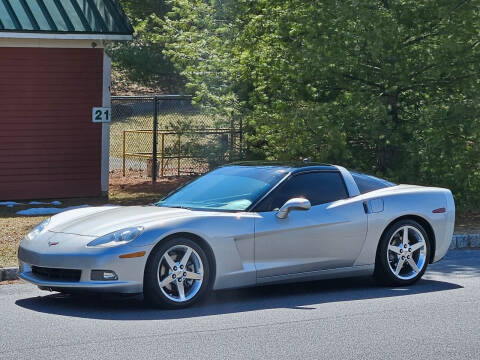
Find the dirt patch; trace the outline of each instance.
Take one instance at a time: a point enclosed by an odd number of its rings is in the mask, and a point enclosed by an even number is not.
[[[473,212],[469,211],[471,212],[457,213],[456,216],[455,233],[459,234],[463,234],[480,233],[480,212]]]
[[[112,171],[110,175],[109,203],[123,205],[144,205],[158,201],[167,194],[195,178],[190,176],[174,177],[167,177],[160,179],[155,183],[152,183],[151,179],[145,177],[144,171],[130,171],[127,177],[123,177],[121,171]]]
[[[0,286],[4,285],[21,284],[26,283],[22,280],[18,279],[19,280],[14,280],[0,281]]]
[[[164,84],[168,84],[171,79],[168,77],[159,77],[156,81],[152,81],[148,84],[144,84],[137,82],[131,80],[128,76],[127,71],[119,69],[114,66],[112,69],[112,82],[111,86],[112,90],[112,95],[117,96],[151,95],[156,95],[172,93],[166,88]]]

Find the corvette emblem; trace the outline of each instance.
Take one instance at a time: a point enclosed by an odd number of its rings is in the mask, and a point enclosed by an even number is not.
[[[48,244],[50,246],[54,246],[59,244],[59,242],[49,241]]]

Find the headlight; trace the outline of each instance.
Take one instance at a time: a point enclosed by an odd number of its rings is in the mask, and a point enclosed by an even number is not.
[[[125,244],[134,240],[139,236],[140,236],[143,231],[143,227],[134,227],[132,228],[128,228],[116,231],[106,235],[100,237],[94,240],[87,244],[88,247],[93,247],[97,246],[102,247],[111,247],[120,245]]]
[[[48,218],[33,228],[25,237],[26,239],[31,240],[32,240],[45,230],[48,225],[50,221],[50,218]]]

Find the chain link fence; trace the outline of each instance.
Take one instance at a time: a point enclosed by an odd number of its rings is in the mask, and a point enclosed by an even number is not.
[[[200,174],[224,163],[239,159],[242,152],[242,124],[235,124],[232,120],[203,112],[192,104],[191,97],[174,95],[163,95],[159,96],[142,96],[112,97],[112,120],[110,128],[110,172],[119,172],[126,177],[134,175],[153,179],[164,177]]]

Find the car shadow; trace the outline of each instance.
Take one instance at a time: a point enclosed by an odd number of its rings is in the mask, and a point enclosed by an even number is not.
[[[395,297],[452,290],[463,287],[451,282],[432,280],[421,280],[417,283],[408,287],[380,287],[376,285],[372,278],[352,278],[290,284],[274,285],[251,288],[215,291],[206,300],[189,308],[178,310],[164,310],[150,308],[144,304],[141,296],[87,295],[73,295],[53,294],[17,300],[16,304],[22,308],[43,313],[74,317],[107,320],[168,320],[244,312],[268,309],[288,308],[306,311],[316,308],[320,304],[381,298]]]

